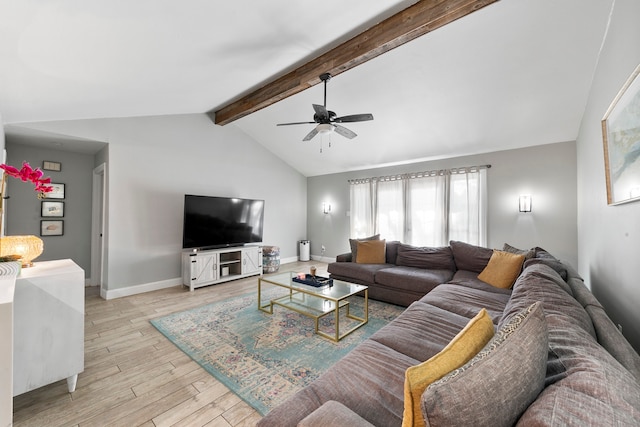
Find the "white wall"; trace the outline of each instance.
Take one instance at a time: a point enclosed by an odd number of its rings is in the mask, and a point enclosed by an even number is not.
[[[264,244],[280,246],[282,259],[296,257],[297,240],[305,238],[306,228],[306,179],[234,126],[218,127],[204,114],[117,119],[86,120],[29,124],[25,126],[109,143],[108,152],[108,256],[107,287],[109,291],[135,286],[157,283],[175,283],[180,276],[180,257],[182,237],[183,203],[184,194],[215,195],[265,199]]]
[[[640,350],[640,289],[637,266],[640,249],[640,201],[616,206],[607,206],[601,121],[610,104],[632,72],[640,63],[640,27],[637,20],[640,15],[640,3],[636,0],[616,0],[609,30],[604,43],[577,141],[578,181],[578,201],[579,271],[596,296],[604,305],[612,319],[623,326],[623,332],[636,350]]]
[[[501,248],[505,242],[521,248],[540,246],[576,267],[577,263],[576,186],[576,142],[559,143],[414,164],[308,178],[308,236],[311,241],[311,252],[314,257],[321,257],[321,245],[326,247],[325,257],[334,257],[338,254],[348,252],[349,220],[345,213],[349,210],[349,192],[347,180],[352,179],[475,165],[492,164],[487,174],[488,184],[488,247]],[[520,194],[532,194],[533,212],[524,214],[518,212],[518,198]],[[331,214],[325,216],[322,211],[322,201],[331,202],[332,208]]]
[[[10,426],[12,422],[13,404],[13,301],[15,286],[15,278],[0,275],[0,339],[4,343],[0,348],[0,426]],[[2,162],[2,157],[5,143],[4,134],[4,129],[0,126],[0,162]],[[2,117],[0,114],[0,125],[2,124]]]

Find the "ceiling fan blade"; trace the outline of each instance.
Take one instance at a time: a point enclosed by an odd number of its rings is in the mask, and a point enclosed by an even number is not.
[[[356,133],[340,125],[337,125],[333,124],[335,132],[349,139],[354,139],[357,135]]]
[[[324,118],[328,119],[329,117],[329,113],[325,106],[316,104],[312,104],[313,107],[316,114],[319,118]]]
[[[303,139],[303,141],[307,141],[311,140],[314,136],[318,134],[318,131],[315,127],[313,130],[306,135]]]
[[[350,115],[341,117],[337,117],[331,121],[339,123],[356,122],[367,121],[373,120],[373,115],[368,113],[366,114],[360,114]]]
[[[291,123],[283,123],[275,125],[277,126],[285,126],[292,125],[309,124],[315,124],[315,122],[293,122]]]

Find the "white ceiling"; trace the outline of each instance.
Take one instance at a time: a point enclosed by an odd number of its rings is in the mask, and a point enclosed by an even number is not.
[[[351,141],[335,134],[301,142],[314,125],[275,127],[276,123],[313,120],[312,103],[322,103],[323,93],[321,84],[226,126],[236,126],[306,176],[316,175],[572,140],[576,138],[613,0],[502,0],[338,76],[329,81],[327,106],[338,114],[373,113],[375,121],[344,125],[360,135]],[[0,3],[0,113],[8,132],[19,132],[20,123],[57,120],[200,113],[216,109],[415,2],[388,0],[324,0],[321,4],[291,0],[180,1],[18,0]]]

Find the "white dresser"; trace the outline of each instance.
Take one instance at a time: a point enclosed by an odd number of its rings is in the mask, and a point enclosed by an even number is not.
[[[33,267],[23,268],[16,280],[13,311],[14,315],[13,393],[14,396],[66,378],[70,393],[75,390],[78,374],[84,371],[84,271],[70,259],[61,260],[36,262]]]

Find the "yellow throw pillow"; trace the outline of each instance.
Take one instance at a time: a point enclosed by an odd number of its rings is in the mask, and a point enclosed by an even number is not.
[[[404,394],[404,410],[402,427],[419,426],[424,426],[425,423],[421,409],[421,397],[426,388],[433,382],[438,380],[450,372],[462,366],[474,357],[490,340],[494,334],[494,325],[488,312],[483,308],[452,340],[444,349],[423,363],[408,368],[405,373]]]
[[[356,263],[373,264],[384,264],[386,261],[386,240],[373,240],[369,241],[357,242],[357,254]]]
[[[479,279],[495,287],[507,289],[511,288],[522,271],[522,266],[525,259],[524,255],[510,253],[504,251],[494,250],[492,255],[487,265],[484,269],[478,276]]]

